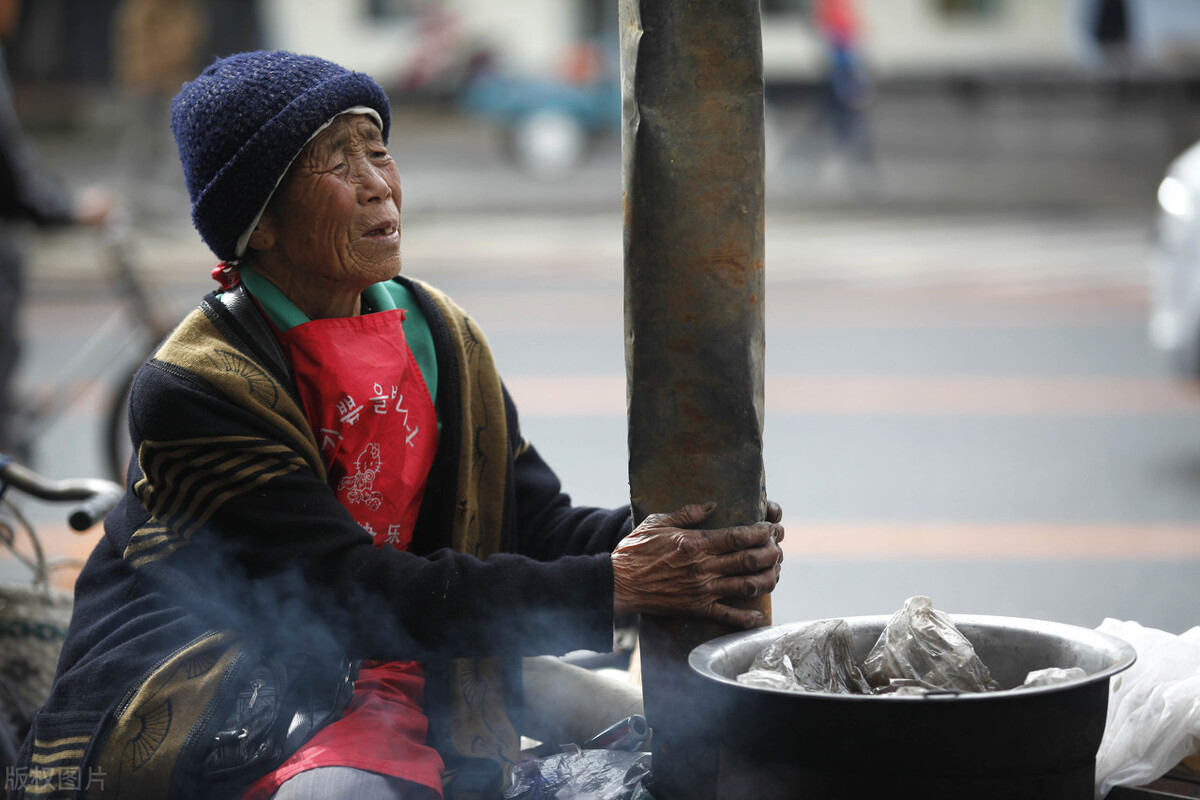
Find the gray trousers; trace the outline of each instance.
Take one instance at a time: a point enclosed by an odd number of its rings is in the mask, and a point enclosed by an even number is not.
[[[346,767],[321,767],[303,772],[287,780],[273,796],[271,800],[335,800],[339,798],[352,798],[356,800],[438,800],[438,794],[423,786],[396,778],[364,770]]]

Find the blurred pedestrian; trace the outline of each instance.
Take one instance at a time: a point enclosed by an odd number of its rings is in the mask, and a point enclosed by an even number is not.
[[[125,103],[124,132],[121,138],[118,162],[123,177],[126,202],[137,214],[152,214],[170,210],[185,201],[182,178],[168,126],[171,99],[185,82],[199,71],[199,55],[207,34],[207,18],[195,0],[122,0],[116,12],[113,28],[114,73]]]
[[[844,168],[847,177],[857,185],[864,178],[874,178],[875,158],[869,128],[867,112],[872,93],[872,84],[861,54],[861,24],[852,0],[814,0],[811,7],[812,23],[820,38],[825,55],[825,72],[820,86],[818,100],[820,133],[827,138],[826,155],[833,158],[832,164]]]
[[[1103,63],[1106,67],[1122,69],[1128,66],[1130,59],[1129,43],[1130,39],[1130,26],[1129,11],[1125,0],[1097,0],[1094,4],[1091,25],[1091,33],[1101,55]]]
[[[24,443],[16,435],[17,403],[14,394],[14,383],[20,348],[19,312],[23,296],[24,255],[18,225],[23,222],[44,226],[78,224],[99,225],[107,219],[113,207],[112,198],[101,189],[89,189],[74,195],[56,183],[38,168],[33,150],[20,125],[13,100],[10,82],[4,66],[3,49],[0,45],[0,452],[25,457]],[[19,0],[0,0],[0,40],[6,39],[15,27],[19,8]]]

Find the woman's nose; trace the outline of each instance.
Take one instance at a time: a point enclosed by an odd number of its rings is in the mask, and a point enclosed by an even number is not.
[[[369,202],[386,199],[391,195],[391,188],[382,169],[368,160],[364,160],[357,168],[359,202]]]

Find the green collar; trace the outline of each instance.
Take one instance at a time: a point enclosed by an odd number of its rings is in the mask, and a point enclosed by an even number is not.
[[[241,278],[247,289],[257,300],[274,325],[281,331],[286,331],[311,320],[267,278],[258,273],[248,265],[243,265],[240,270]],[[397,307],[384,282],[367,287],[361,294],[365,312],[396,310]]]

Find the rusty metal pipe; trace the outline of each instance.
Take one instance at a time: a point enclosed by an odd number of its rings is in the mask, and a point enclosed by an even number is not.
[[[626,352],[631,499],[636,523],[649,514],[715,498],[719,505],[709,525],[717,527],[763,519],[764,215],[763,77],[759,0],[620,0],[622,94]],[[654,794],[661,800],[693,800],[715,796],[717,755],[703,696],[706,688],[686,667],[692,647],[730,630],[715,623],[644,617],[640,627],[644,702],[653,737]],[[769,597],[747,602],[769,615]]]

